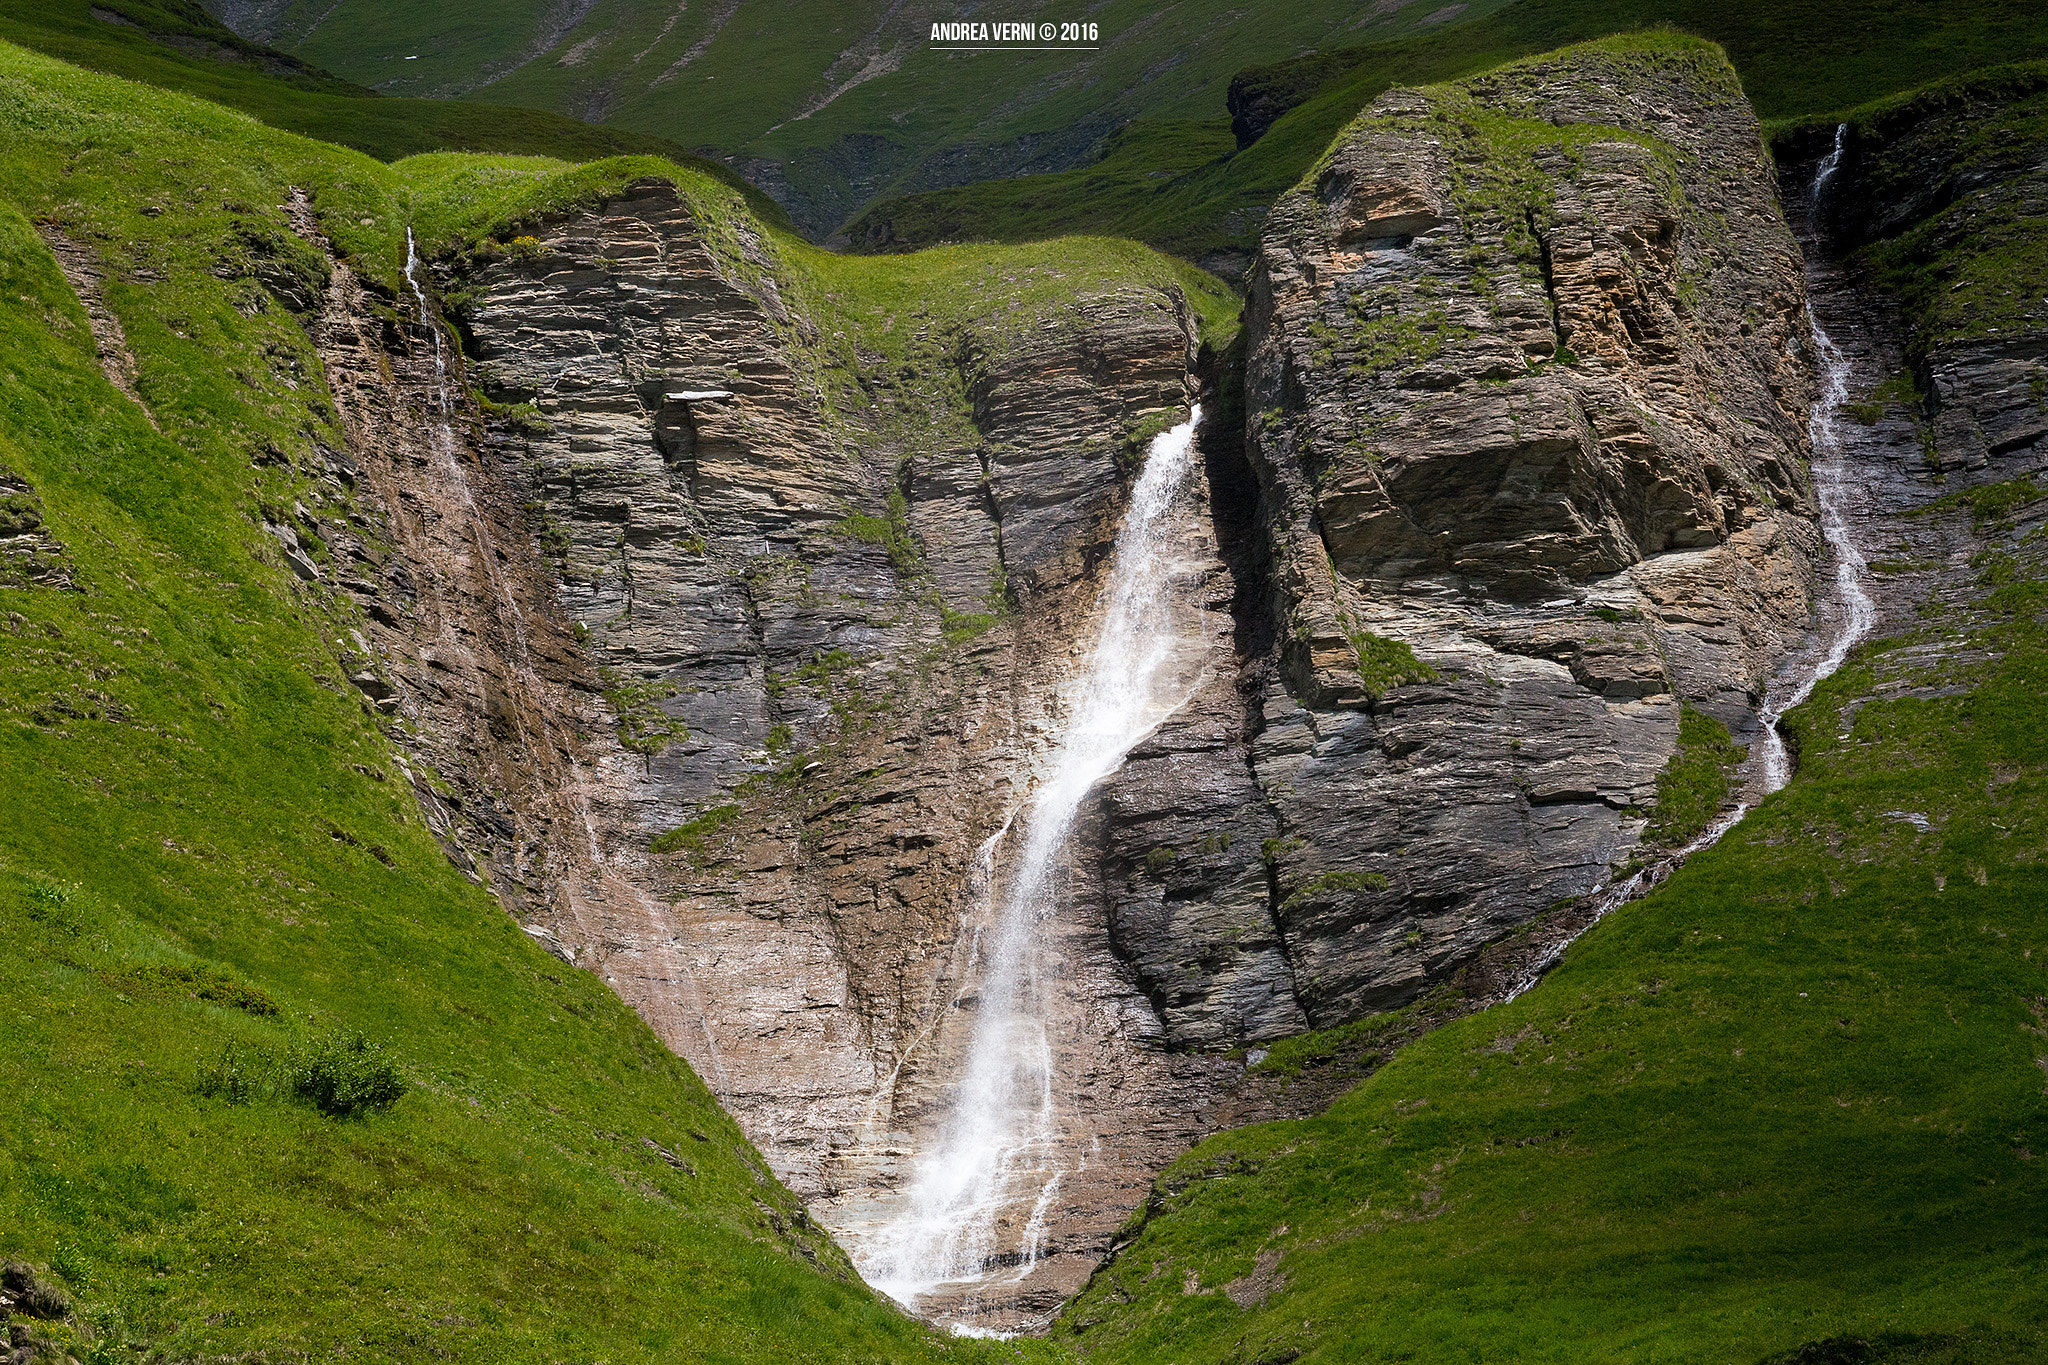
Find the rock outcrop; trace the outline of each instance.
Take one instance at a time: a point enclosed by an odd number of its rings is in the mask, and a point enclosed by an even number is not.
[[[1078,270],[1043,289],[1028,267],[993,266],[984,298],[878,304],[689,186],[641,180],[441,269],[468,357],[437,354],[430,323],[333,264],[317,332],[353,449],[334,460],[385,512],[351,528],[289,518],[378,623],[348,663],[368,706],[402,721],[423,799],[450,847],[563,957],[602,975],[698,1068],[773,1163],[859,1257],[942,1119],[973,1032],[978,945],[1006,856],[998,835],[1046,769],[1095,626],[1096,594],[1145,440],[1194,399],[1195,329],[1177,289]],[[1055,1078],[1057,1199],[1006,1211],[994,1264],[1019,1270],[946,1311],[1013,1327],[1043,1316],[1084,1280],[1163,1162],[1217,1125],[1282,1112],[1243,1060],[1259,1044],[1407,1001],[1508,930],[1602,882],[1635,848],[1685,701],[1747,730],[1761,683],[1804,630],[1815,537],[1802,461],[1808,384],[1799,264],[1747,104],[1705,49],[1583,50],[1446,89],[1390,93],[1346,134],[1317,178],[1276,208],[1254,284],[1242,407],[1229,362],[1212,359],[1201,469],[1171,513],[1194,691],[1083,807],[1044,940],[1057,967],[1047,1022]]]
[[[1633,853],[1686,702],[1744,732],[1775,661],[1803,635],[1816,538],[1803,462],[1809,383],[1799,252],[1784,222],[1754,117],[1726,64],[1707,48],[1593,46],[1501,69],[1458,86],[1388,92],[1341,137],[1314,178],[1275,205],[1252,286],[1247,391],[1250,443],[1271,540],[1278,660],[1261,693],[1252,767],[1279,829],[1268,860],[1303,1011],[1318,1026],[1402,1002],[1487,940],[1596,885]]]

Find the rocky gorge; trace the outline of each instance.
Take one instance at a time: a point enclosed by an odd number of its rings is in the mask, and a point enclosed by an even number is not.
[[[350,441],[329,476],[368,491],[378,512],[345,526],[304,508],[275,519],[281,552],[317,535],[370,622],[342,655],[365,705],[388,718],[444,845],[557,955],[602,977],[690,1062],[859,1265],[884,1234],[945,1116],[974,1036],[994,902],[1014,868],[1004,832],[1056,761],[1131,491],[1159,434],[1204,403],[1192,469],[1162,517],[1186,697],[1081,804],[1037,938],[1054,1116],[996,1210],[983,1263],[919,1303],[938,1318],[1009,1329],[1040,1321],[1085,1282],[1164,1163],[1207,1132],[1302,1105],[1247,1066],[1268,1043],[1413,1002],[1497,943],[1663,853],[1646,834],[1688,710],[1750,742],[1767,683],[1807,638],[1821,542],[1807,461],[1813,349],[1801,263],[1755,118],[1724,62],[1703,44],[1603,43],[1375,103],[1269,219],[1238,342],[1205,345],[1188,294],[1171,282],[1059,269],[1056,249],[955,308],[929,294],[870,295],[676,182],[635,178],[420,267],[418,295],[382,298],[328,248],[312,202],[294,220],[327,264],[316,338]]]

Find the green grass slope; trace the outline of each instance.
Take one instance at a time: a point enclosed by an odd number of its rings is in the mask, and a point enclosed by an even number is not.
[[[2044,1361],[2048,1348],[2048,713],[2048,502],[2029,484],[1981,496],[1979,579],[1961,597],[1930,600],[1915,633],[1866,645],[1790,719],[1801,757],[1798,778],[1649,897],[1612,914],[1530,993],[1414,1042],[1318,1119],[1250,1128],[1206,1141],[1163,1175],[1143,1227],[1067,1313],[1060,1334],[1099,1362],[1630,1361]],[[1318,1051],[1310,1038],[1276,1050],[1269,1067]]]
[[[383,98],[306,63],[243,40],[211,18],[191,0],[38,0],[37,4],[0,12],[0,37],[86,68],[186,93],[250,113],[271,126],[351,147],[387,161],[434,150],[522,153],[580,160],[623,154],[651,154],[675,157],[721,177],[732,175],[723,167],[685,155],[681,146],[647,134],[597,126],[555,113],[508,107],[485,108],[439,100]]]
[[[848,228],[855,243],[916,245],[935,240],[1019,241],[1079,228],[1134,237],[1193,259],[1254,250],[1264,209],[1300,179],[1357,111],[1389,87],[1447,81],[1567,43],[1648,26],[1669,25],[1723,45],[1766,122],[1812,121],[1952,74],[1996,63],[2048,56],[2048,9],[2027,0],[1968,0],[1944,6],[1893,0],[1857,5],[1847,19],[1840,0],[1793,0],[1769,6],[1738,0],[1519,0],[1495,12],[1432,31],[1305,59],[1321,82],[1252,145],[1197,167],[1187,165],[1188,134],[1175,130],[1149,147],[1147,130],[1135,127],[1102,163],[1055,174],[987,182],[877,204]],[[1244,79],[1286,85],[1286,71],[1246,72]],[[1135,166],[1166,173],[1140,187],[1133,185]],[[1214,137],[1227,135],[1219,117]]]
[[[298,586],[264,545],[258,505],[346,496],[254,454],[341,441],[301,326],[236,269],[254,232],[277,239],[287,186],[307,187],[365,269],[389,276],[409,213],[486,214],[484,186],[537,177],[542,165],[432,159],[409,170],[277,131],[225,109],[69,67],[0,42],[0,552],[27,530],[44,535],[42,585],[12,573],[0,588],[0,1159],[0,1256],[25,1258],[71,1294],[77,1315],[48,1333],[86,1361],[348,1358],[361,1361],[902,1361],[1015,1357],[1017,1348],[942,1341],[869,1295],[692,1074],[591,975],[562,966],[451,867],[426,829],[385,739],[349,696],[334,655],[349,609]],[[100,254],[152,421],[101,374],[86,316],[37,232],[47,223]]]
[[[1103,0],[1084,9],[1039,3],[968,12],[939,0],[905,5],[891,0],[750,0],[684,5],[668,0],[621,0],[571,7],[534,0],[514,0],[485,12],[418,5],[405,0],[299,0],[281,4],[224,0],[217,8],[245,31],[357,81],[392,94],[451,96],[538,106],[778,164],[812,208],[799,218],[824,233],[874,196],[1028,168],[1073,165],[1100,138],[1129,120],[1203,117],[1220,108],[1230,76],[1244,64],[1439,25],[1450,15],[1486,13],[1503,0],[1394,0],[1304,0],[1252,9],[1222,0]],[[959,19],[1094,22],[1097,51],[971,53],[930,51],[930,24]]]

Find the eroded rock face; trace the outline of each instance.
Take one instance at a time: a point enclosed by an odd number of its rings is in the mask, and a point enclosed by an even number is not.
[[[866,405],[827,402],[812,349],[819,325],[780,295],[764,246],[742,234],[737,259],[706,246],[704,226],[668,185],[648,182],[593,212],[540,229],[537,250],[478,272],[470,327],[479,376],[495,401],[535,404],[523,458],[562,594],[633,755],[605,766],[611,814],[592,834],[650,896],[559,918],[549,926],[698,1066],[785,1178],[854,1243],[880,1219],[942,1105],[971,1035],[972,934],[987,908],[970,874],[975,854],[1024,798],[1057,735],[1061,690],[1089,639],[1096,589],[1133,469],[1130,430],[1186,410],[1192,327],[1180,297],[1131,287],[1077,300],[1027,329],[969,326],[942,348],[949,381],[961,410],[923,422],[908,378],[877,357],[861,376]],[[1067,1216],[1041,1273],[1009,1296],[1045,1310],[1078,1285],[1159,1163],[1195,1135],[1208,1072],[1241,1064],[1171,1058],[1089,895],[1055,925],[1069,973],[1059,1066],[1073,1145],[1099,1160],[1063,1188]],[[1197,490],[1183,510],[1189,553],[1208,562],[1207,629],[1224,678],[1233,677],[1231,586]]]
[[[1630,853],[1674,740],[1681,700],[1746,731],[1774,661],[1802,635],[1816,539],[1802,457],[1809,386],[1799,252],[1783,221],[1753,115],[1724,65],[1703,53],[1630,56],[1580,51],[1440,89],[1388,92],[1355,123],[1312,184],[1281,200],[1271,216],[1250,299],[1249,435],[1271,537],[1279,665],[1266,681],[1251,766],[1278,829],[1268,862],[1303,1011],[1318,1026],[1402,1002],[1483,943],[1562,899],[1585,893]]]
[[[1837,164],[1812,207],[1824,248],[1842,256],[1870,247],[1864,271],[1897,300],[1905,365],[1852,394],[1867,417],[1890,422],[1917,408],[1924,421],[1922,460],[1941,472],[1987,481],[2026,475],[2048,457],[2048,267],[2042,263],[2038,225],[2048,214],[2048,141],[2039,130],[2048,105],[2048,77],[2022,72],[1980,83],[1956,82],[1916,97],[1843,132]],[[1832,144],[1822,136],[1797,139],[1782,155],[1803,177]]]
[[[1404,1002],[1552,903],[1585,893],[1631,853],[1687,700],[1746,730],[1758,688],[1804,629],[1815,537],[1802,462],[1808,386],[1799,266],[1748,109],[1725,69],[1701,58],[1580,55],[1444,91],[1390,93],[1337,149],[1320,181],[1277,207],[1254,283],[1244,409],[1215,392],[1199,470],[1171,512],[1192,692],[1082,809],[1048,920],[1057,1199],[1006,1211],[997,1263],[1036,1241],[1038,1262],[955,1309],[997,1326],[1030,1322],[1079,1287],[1162,1164],[1216,1126],[1285,1111],[1245,1070],[1242,1049]],[[331,285],[324,359],[347,378],[336,399],[390,466],[370,479],[394,510],[383,622],[365,702],[410,716],[461,806],[446,824],[532,928],[612,984],[711,1083],[775,1166],[859,1256],[944,1116],[973,1032],[977,956],[1006,846],[993,841],[1045,771],[1094,630],[1097,598],[1142,439],[1191,400],[1192,326],[1177,293],[1100,285],[1036,314],[919,329],[914,356],[828,352],[842,325],[743,223],[710,222],[669,184],[649,181],[535,231],[533,248],[462,278],[474,379],[504,411],[408,434],[384,423],[373,308]],[[405,335],[415,414],[430,357]]]

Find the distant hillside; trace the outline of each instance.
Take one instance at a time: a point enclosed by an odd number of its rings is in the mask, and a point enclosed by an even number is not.
[[[1221,111],[1228,81],[1243,66],[1407,32],[1427,31],[1498,8],[1503,0],[1311,0],[1255,8],[1220,0],[1110,0],[1084,8],[1036,3],[968,14],[946,0],[713,0],[687,5],[678,0],[508,0],[483,12],[383,0],[215,0],[215,11],[238,30],[387,93],[465,98],[537,106],[730,154],[812,234],[826,234],[874,198],[1000,176],[1067,169],[1087,159],[1100,138],[1134,118],[1190,119]],[[964,18],[1091,21],[1100,50],[1078,52],[941,53],[928,50],[932,22]]]
[[[35,5],[0,11],[0,37],[76,65],[196,96],[243,111],[272,126],[344,145],[387,161],[436,149],[530,154],[580,160],[628,153],[679,157],[737,185],[728,169],[687,156],[681,147],[657,137],[589,124],[563,115],[531,109],[485,108],[439,100],[383,97],[301,59],[241,38],[191,0],[41,0]]]
[[[1856,5],[1847,21],[1840,0],[1792,0],[1769,7],[1729,0],[1520,0],[1495,12],[1429,32],[1244,70],[1231,83],[1234,135],[1220,100],[1207,107],[1206,144],[1186,126],[1133,126],[1093,165],[1057,174],[996,181],[877,203],[847,229],[854,242],[881,249],[946,240],[1019,240],[1077,230],[1123,234],[1227,270],[1253,248],[1266,207],[1297,181],[1351,117],[1388,87],[1450,80],[1564,43],[1645,26],[1670,25],[1722,44],[1766,124],[1818,119],[1942,76],[2002,62],[2048,56],[2048,8],[2026,0],[1968,0],[1939,6],[1896,0]]]

